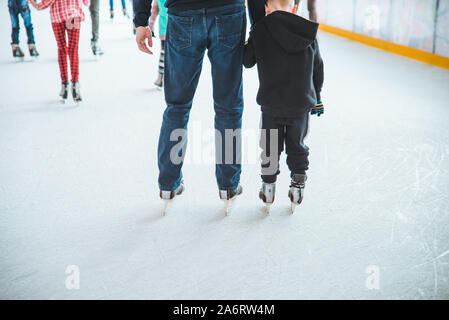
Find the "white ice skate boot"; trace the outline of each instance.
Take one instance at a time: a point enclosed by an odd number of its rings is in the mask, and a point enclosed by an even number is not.
[[[271,206],[274,202],[275,198],[275,194],[276,184],[274,183],[267,183],[263,182],[262,186],[259,193],[259,198],[265,203],[266,209],[266,213],[269,213],[270,211]]]
[[[182,180],[180,184],[175,190],[169,191],[160,190],[160,197],[164,202],[164,206],[163,215],[165,215],[167,211],[169,206],[172,202],[176,196],[178,196],[182,194],[185,188],[184,186],[184,182]]]
[[[291,201],[291,213],[293,214],[297,205],[301,204],[304,195],[305,183],[307,179],[307,178],[306,174],[293,174],[291,182],[290,189],[288,195]]]
[[[163,76],[164,74],[159,72],[158,77],[154,83],[154,84],[158,90],[161,90],[163,87]]]
[[[96,40],[91,40],[91,48],[94,56],[97,58],[101,57],[104,53],[102,49]]]
[[[225,206],[224,211],[225,209],[225,214],[228,215],[238,195],[242,194],[243,189],[242,189],[241,185],[237,185],[239,186],[234,190],[219,190],[219,195],[220,199],[224,201]]]
[[[72,95],[74,102],[78,105],[82,100],[81,94],[80,91],[80,87],[79,82],[72,82]]]

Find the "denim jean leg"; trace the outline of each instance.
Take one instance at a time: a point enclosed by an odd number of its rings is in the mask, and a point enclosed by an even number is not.
[[[11,21],[12,30],[11,35],[11,40],[13,44],[19,44],[19,26],[18,13],[13,11],[10,7],[9,10]]]
[[[165,64],[164,77],[165,81],[164,88],[167,107],[164,113],[160,134],[158,148],[159,184],[160,190],[173,190],[178,187],[182,178],[181,168],[183,164],[184,152],[187,141],[187,126],[189,115],[202,67],[202,63],[206,46],[206,41],[204,23],[204,10],[193,10],[175,14],[169,13],[165,49]]]
[[[27,33],[28,40],[28,44],[34,44],[35,42],[34,36],[33,25],[31,19],[31,14],[30,9],[28,6],[25,8],[23,8],[21,13]]]
[[[209,43],[208,56],[211,63],[215,117],[215,127],[217,132],[216,143],[216,177],[219,190],[231,190],[236,189],[240,181],[241,167],[241,130],[243,106],[242,64],[244,39],[246,30],[246,18],[244,5],[230,5],[209,10],[208,17],[209,34],[208,39]]]

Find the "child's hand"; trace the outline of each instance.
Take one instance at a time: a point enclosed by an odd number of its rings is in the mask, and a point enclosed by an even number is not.
[[[37,4],[34,0],[27,0],[27,2],[31,4],[35,9],[37,5]]]
[[[318,101],[316,105],[316,106],[311,108],[311,115],[315,115],[315,113],[318,117],[324,114],[324,106],[322,102],[320,101]]]

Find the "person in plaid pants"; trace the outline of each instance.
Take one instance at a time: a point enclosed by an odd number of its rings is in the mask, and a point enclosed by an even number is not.
[[[81,23],[84,19],[84,14],[81,5],[81,1],[88,7],[90,4],[90,0],[42,0],[38,5],[34,0],[28,0],[33,7],[39,10],[50,8],[50,13],[52,25],[58,48],[58,60],[62,84],[60,95],[64,103],[68,96],[68,82],[69,84],[68,74],[67,55],[70,61],[71,79],[72,85],[71,89],[73,98],[75,102],[82,101],[81,97],[79,83],[79,60],[78,47]],[[66,39],[67,35],[68,43]]]

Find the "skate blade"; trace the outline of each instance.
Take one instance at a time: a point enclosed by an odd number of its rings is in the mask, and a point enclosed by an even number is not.
[[[269,214],[270,213],[271,205],[272,204],[265,204],[265,210],[266,214]]]
[[[296,208],[296,207],[299,205],[295,203],[291,203],[291,206],[290,211],[292,215],[294,213]]]
[[[23,62],[25,60],[24,57],[16,57],[13,59],[17,62]]]
[[[234,204],[235,200],[236,199],[232,199],[230,200],[222,200],[224,203],[224,212],[226,216],[229,214]]]
[[[67,99],[60,98],[60,100],[59,100],[61,104],[65,104],[67,100]]]
[[[173,201],[173,199],[169,200],[165,200],[164,198],[163,202],[164,200],[163,216],[165,216]]]

